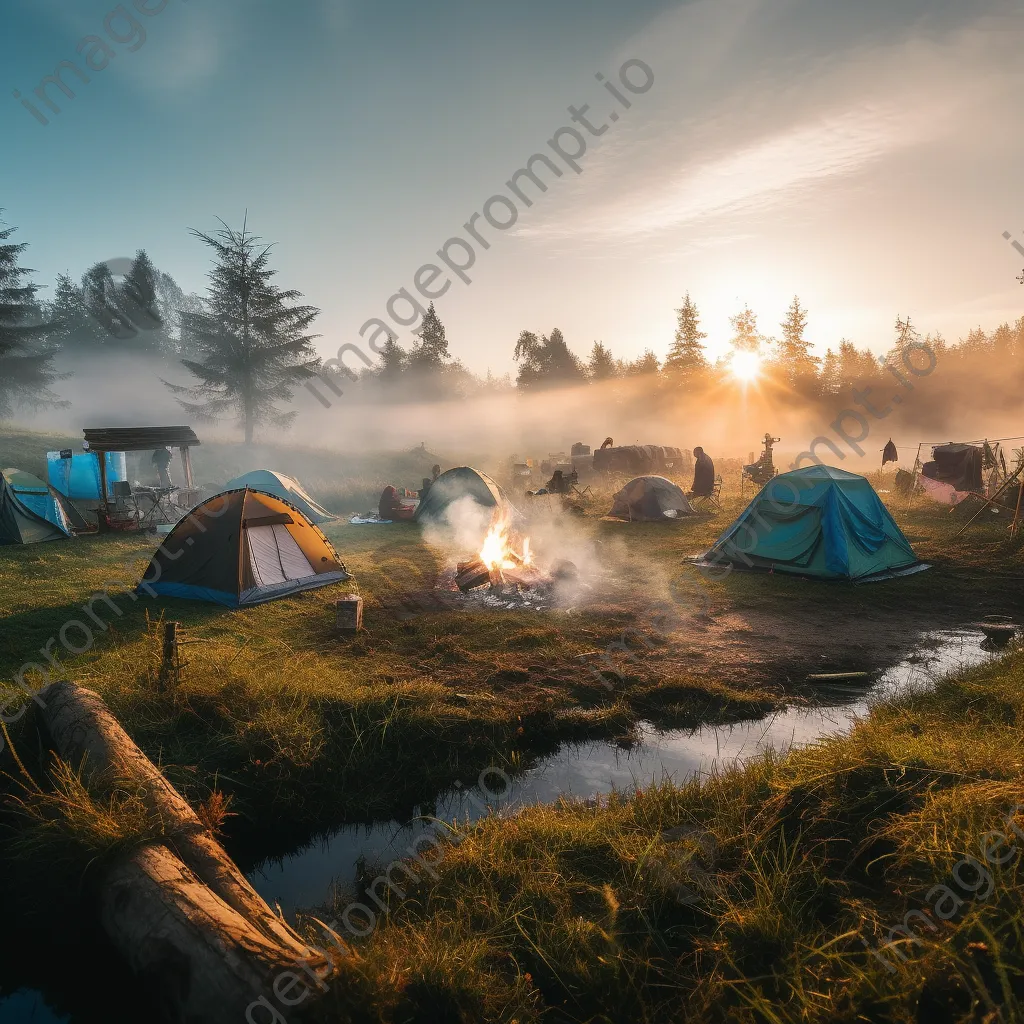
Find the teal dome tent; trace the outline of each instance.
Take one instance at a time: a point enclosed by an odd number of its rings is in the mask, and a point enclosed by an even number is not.
[[[862,476],[827,466],[816,465],[777,476],[768,483],[700,561],[701,565],[777,572],[821,579],[869,580],[903,574],[925,568],[870,483]]]

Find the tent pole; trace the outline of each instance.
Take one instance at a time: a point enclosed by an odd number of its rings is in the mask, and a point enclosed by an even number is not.
[[[956,535],[958,537],[975,521],[990,504],[998,504],[993,500],[1009,487],[1012,482],[1024,471],[1024,466],[1020,466],[1014,473],[997,491],[992,497],[983,499],[983,505],[964,525]]]

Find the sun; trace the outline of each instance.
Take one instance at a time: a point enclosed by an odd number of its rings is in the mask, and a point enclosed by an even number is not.
[[[753,383],[758,377],[760,372],[761,360],[760,356],[755,352],[738,350],[733,353],[730,362],[730,370],[735,379],[743,383]]]

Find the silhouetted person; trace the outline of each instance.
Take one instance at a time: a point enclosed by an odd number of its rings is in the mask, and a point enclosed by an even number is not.
[[[415,506],[402,501],[396,488],[389,484],[384,490],[379,501],[378,512],[381,519],[386,520],[412,520],[415,510]]]
[[[715,472],[713,460],[707,455],[701,447],[697,447],[692,450],[695,460],[693,485],[689,496],[699,497],[713,496],[715,483]]]
[[[170,450],[165,447],[154,451],[152,461],[159,475],[161,488],[171,488],[174,486],[169,475],[169,466],[172,460],[172,454]]]

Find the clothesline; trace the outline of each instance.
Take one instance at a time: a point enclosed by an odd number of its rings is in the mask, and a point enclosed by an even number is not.
[[[898,445],[893,445],[899,450],[917,450],[921,447],[929,445],[941,445],[949,443],[958,443],[972,445],[978,445],[986,443],[998,443],[1016,440],[1024,440],[1024,435],[1004,438],[987,438],[974,441],[958,442],[940,441],[942,442],[923,441],[917,446],[910,445],[906,446]],[[885,449],[879,449],[880,452]]]

